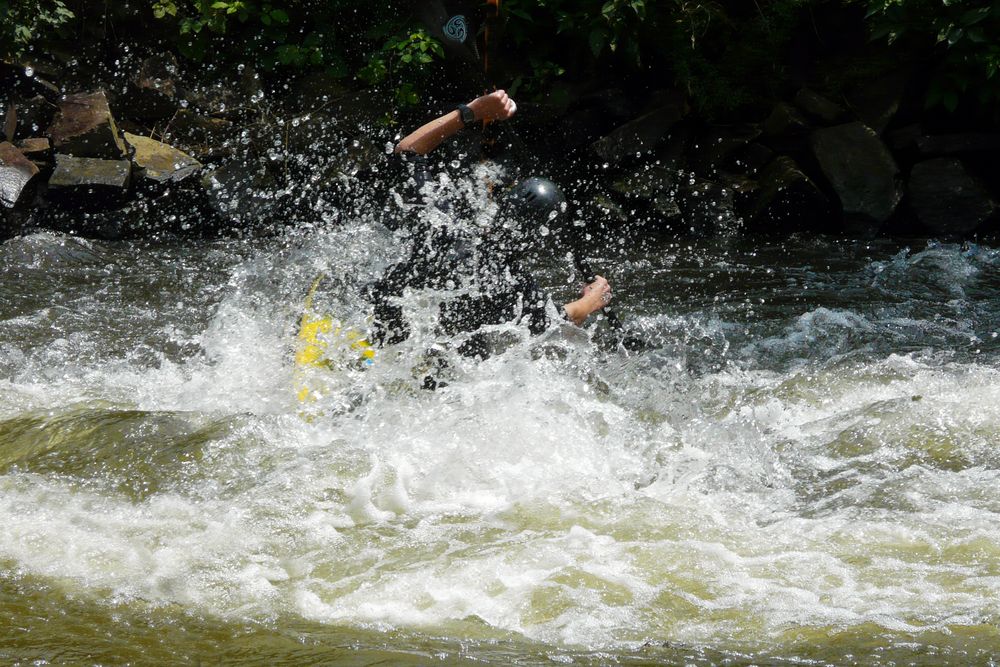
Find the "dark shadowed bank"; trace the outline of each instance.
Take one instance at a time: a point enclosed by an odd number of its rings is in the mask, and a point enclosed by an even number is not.
[[[504,1],[496,8],[474,2],[355,2],[148,0],[109,3],[5,0],[0,3],[0,113],[0,239],[43,227],[103,238],[267,233],[288,225],[330,224],[379,211],[385,196],[378,170],[398,132],[495,86],[509,89],[519,100],[520,115],[494,140],[494,153],[520,172],[544,172],[563,183],[586,218],[645,234],[788,233],[810,231],[867,235],[987,236],[995,233],[1000,182],[997,116],[1000,8],[988,2],[762,0],[758,2]],[[464,150],[476,153],[482,142],[470,136]],[[447,27],[456,15],[465,18],[460,31]]]

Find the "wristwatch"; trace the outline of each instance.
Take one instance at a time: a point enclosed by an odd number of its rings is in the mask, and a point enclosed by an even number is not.
[[[459,112],[460,118],[465,126],[467,127],[476,122],[476,117],[474,112],[467,104],[460,104],[456,107]]]

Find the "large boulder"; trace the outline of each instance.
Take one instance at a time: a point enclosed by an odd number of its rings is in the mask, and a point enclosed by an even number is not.
[[[38,167],[10,142],[1,142],[0,147],[0,203],[7,208],[13,208],[21,197],[31,179],[39,173]]]
[[[847,112],[844,107],[812,90],[807,88],[802,88],[797,93],[794,99],[795,105],[809,116],[825,123],[832,124],[844,120]]]
[[[105,160],[94,158],[81,158],[57,154],[55,170],[49,180],[49,192],[56,195],[85,197],[89,199],[120,198],[127,192],[131,171],[131,163],[126,160]]]
[[[269,215],[283,205],[287,205],[289,192],[280,185],[274,175],[267,169],[266,164],[249,162],[245,163],[234,162],[208,173],[201,178],[201,183],[210,206],[219,215],[233,222],[241,224],[254,224],[264,220],[270,220]]]
[[[827,199],[816,185],[791,157],[779,156],[773,160],[760,172],[757,189],[746,216],[750,227],[760,231],[794,232],[806,229],[822,229],[828,226],[832,207]]]
[[[735,154],[744,150],[750,143],[755,141],[761,134],[760,126],[753,124],[738,124],[740,125],[714,126],[710,127],[690,148],[688,156],[688,164],[699,173],[712,173],[730,167],[730,158]]]
[[[951,134],[919,137],[915,141],[920,154],[928,157],[932,156],[955,155],[981,153],[1000,153],[1000,134],[994,133],[962,133],[958,134]]]
[[[132,159],[142,176],[156,182],[180,181],[201,169],[201,164],[189,155],[166,144],[146,137],[131,134],[126,132],[125,137],[126,142],[133,148],[134,152]]]
[[[909,71],[898,70],[870,78],[857,86],[847,96],[847,101],[857,118],[880,136],[898,111],[910,78]]]
[[[103,91],[81,94],[67,96],[60,101],[58,114],[48,133],[54,148],[57,152],[80,158],[97,158],[111,160],[119,160],[126,155],[125,147],[109,107],[107,99]]]
[[[955,158],[935,158],[915,164],[911,171],[907,194],[908,202],[921,224],[935,234],[947,236],[963,236],[969,234],[996,213],[997,205],[983,185],[970,173],[962,162]]]
[[[810,139],[813,153],[822,171],[840,200],[846,221],[851,226],[859,225],[869,231],[876,229],[892,215],[904,194],[897,164],[888,150],[873,130],[860,122],[855,122],[814,131]]]
[[[16,136],[20,138],[40,136],[51,124],[57,108],[40,94],[16,103]]]
[[[592,144],[592,149],[597,156],[611,164],[617,164],[626,158],[653,150],[674,124],[683,118],[685,111],[684,100],[678,97],[671,103],[665,104],[626,123]]]
[[[235,151],[234,141],[238,129],[231,121],[204,115],[189,109],[182,109],[176,113],[168,125],[164,134],[164,139],[174,145],[182,147],[199,160],[207,161],[231,156]]]
[[[170,118],[179,108],[177,74],[178,68],[176,59],[172,54],[166,53],[146,58],[132,79],[129,93],[124,102],[132,116],[147,121],[155,121]]]

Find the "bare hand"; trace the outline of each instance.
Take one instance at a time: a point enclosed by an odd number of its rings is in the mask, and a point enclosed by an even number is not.
[[[474,111],[477,120],[493,121],[510,119],[516,113],[517,105],[507,94],[504,90],[498,90],[494,92],[477,98],[467,105]]]
[[[587,300],[589,304],[593,305],[591,312],[598,310],[606,306],[612,300],[612,294],[610,285],[604,277],[597,275],[594,281],[582,289],[583,298]]]

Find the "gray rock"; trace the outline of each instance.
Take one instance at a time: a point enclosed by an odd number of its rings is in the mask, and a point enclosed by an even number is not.
[[[728,158],[738,151],[742,150],[761,135],[761,127],[754,124],[740,124],[742,125],[713,126],[691,147],[688,157],[690,166],[700,173],[711,173],[727,166]]]
[[[855,122],[818,130],[810,138],[811,147],[823,173],[838,196],[847,222],[852,225],[861,224],[865,229],[877,228],[892,215],[904,194],[898,168],[891,154],[872,129],[861,123]]]
[[[125,140],[134,150],[132,159],[142,176],[157,182],[180,181],[199,170],[202,166],[198,161],[186,154],[164,143],[145,137],[132,134],[125,132]]]
[[[996,213],[997,205],[983,185],[969,172],[961,161],[955,158],[935,158],[918,163],[912,168],[907,194],[909,203],[920,222],[933,233],[948,236],[963,236],[972,232]]]
[[[164,139],[172,145],[181,147],[198,159],[204,161],[230,156],[235,152],[236,127],[231,121],[204,115],[189,109],[181,109],[173,117],[164,134]]]
[[[13,208],[21,197],[28,184],[39,172],[38,167],[33,163],[19,150],[9,142],[1,142],[0,147],[0,203],[7,208]]]
[[[763,133],[770,137],[797,137],[805,135],[811,129],[811,125],[796,108],[784,102],[779,102],[774,108],[763,124]]]
[[[286,201],[289,193],[280,187],[272,174],[268,172],[264,164],[249,164],[231,163],[202,176],[201,184],[214,211],[225,218],[238,223],[254,223],[265,217],[268,212],[274,210],[282,203]]]
[[[612,164],[617,164],[626,158],[653,150],[674,124],[683,118],[685,111],[684,102],[679,97],[675,103],[666,105],[645,114],[621,126],[592,144],[592,148],[598,157]]]
[[[131,163],[126,160],[105,160],[94,158],[80,158],[61,154],[56,156],[56,167],[49,181],[49,191],[58,194],[68,194],[121,196],[126,192],[131,174]]]
[[[795,105],[811,117],[829,124],[840,122],[846,117],[847,111],[844,107],[807,88],[801,88],[794,98]]]
[[[709,234],[721,231],[734,231],[738,217],[735,212],[735,191],[731,185],[712,180],[708,180],[691,176],[681,177],[677,190],[676,204],[680,211],[683,223],[689,232],[700,234]]]
[[[760,172],[758,186],[748,212],[749,225],[756,230],[789,232],[825,227],[829,221],[832,207],[827,199],[816,185],[791,157],[779,155]]]
[[[94,93],[71,95],[61,100],[57,116],[49,131],[53,146],[57,152],[81,158],[97,158],[117,161],[126,155],[125,147],[109,108],[107,98],[102,90]]]
[[[963,133],[959,134],[952,134],[920,137],[916,139],[916,145],[922,156],[939,156],[994,152],[1000,153],[1000,134],[992,133]]]
[[[48,162],[51,157],[51,145],[48,139],[43,137],[38,137],[34,138],[27,138],[18,143],[18,147],[23,154],[30,159],[36,162]]]
[[[16,137],[38,137],[51,125],[57,108],[42,96],[38,95],[18,103],[16,107],[17,124]]]
[[[881,135],[898,110],[910,78],[910,73],[900,70],[875,77],[858,86],[847,95],[847,102],[859,120],[873,130],[876,134]]]
[[[146,58],[131,81],[129,95],[122,102],[125,106],[126,114],[148,121],[156,121],[171,117],[178,108],[177,60],[172,54],[166,53]]]

